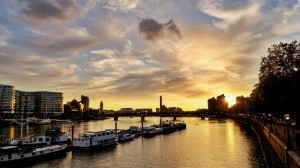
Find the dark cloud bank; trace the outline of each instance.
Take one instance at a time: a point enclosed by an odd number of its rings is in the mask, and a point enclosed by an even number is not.
[[[79,7],[71,0],[19,0],[22,4],[22,6],[20,10],[21,13],[30,18],[39,19],[39,20],[48,19],[53,19],[64,20],[68,19],[66,12],[71,9],[79,10]]]
[[[139,32],[143,35],[146,40],[154,40],[163,38],[166,36],[175,36],[179,38],[181,38],[181,35],[180,31],[173,20],[168,21],[170,22],[164,23],[160,23],[155,20],[150,18],[145,18],[147,19],[142,19],[139,23]]]

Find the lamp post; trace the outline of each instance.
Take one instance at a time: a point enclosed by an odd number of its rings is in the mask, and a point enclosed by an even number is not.
[[[289,114],[285,114],[284,117],[285,121],[286,119],[287,127],[287,135],[288,133],[287,137],[288,135],[286,146],[286,150],[292,150],[293,149],[293,145],[291,141],[289,130],[289,125],[290,115]]]
[[[270,132],[273,132],[272,123],[272,114],[270,113],[268,113],[269,118],[270,122]]]

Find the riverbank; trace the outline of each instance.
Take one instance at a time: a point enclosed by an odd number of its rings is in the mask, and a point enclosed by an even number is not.
[[[282,125],[266,123],[265,121],[257,119],[252,117],[239,116],[226,116],[229,118],[240,121],[247,125],[256,133],[258,140],[259,140],[269,167],[289,167],[296,168],[300,167],[300,153],[297,142],[297,136],[299,135],[300,131],[299,129],[293,128],[290,129],[290,139],[292,143],[292,148],[288,150],[287,145],[288,133],[286,127]]]

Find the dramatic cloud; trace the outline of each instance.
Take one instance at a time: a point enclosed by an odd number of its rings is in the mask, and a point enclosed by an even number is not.
[[[13,85],[18,89],[25,90],[39,90],[60,91],[64,93],[64,100],[69,101],[74,98],[78,98],[82,94],[89,95],[91,102],[91,107],[98,108],[100,99],[104,101],[107,109],[118,110],[123,107],[142,108],[142,107],[157,108],[159,94],[164,96],[166,106],[178,106],[186,110],[193,110],[207,107],[207,99],[223,93],[233,99],[241,95],[248,96],[256,83],[261,57],[267,55],[267,49],[270,45],[281,42],[289,42],[300,38],[300,5],[298,0],[264,0],[185,0],[162,1],[128,0],[20,0],[16,1],[2,0],[0,8],[0,71],[1,83]]]
[[[52,32],[48,34],[41,35],[35,36],[28,36],[26,39],[28,40],[36,46],[43,50],[52,51],[64,51],[69,52],[71,53],[76,52],[81,49],[88,48],[89,45],[91,45],[97,41],[97,39],[89,34],[84,28],[78,28],[76,29],[61,29],[54,31],[58,34],[60,34],[60,36],[53,36]]]
[[[56,0],[41,0],[43,1],[37,0],[20,0],[20,1],[22,5],[20,11],[23,14],[32,22],[44,22],[47,20],[62,20],[62,21],[70,19],[69,17],[71,17],[69,13],[70,12],[72,12],[72,15],[76,14],[77,15],[81,13],[82,12],[79,7],[75,4],[73,0],[62,0],[64,1]]]
[[[181,38],[181,34],[179,30],[173,20],[171,20],[168,22],[164,24],[159,23],[155,20],[150,18],[145,18],[147,19],[142,19],[139,23],[139,32],[143,35],[146,40],[154,40],[162,38],[168,35],[175,36],[176,36],[179,38]]]

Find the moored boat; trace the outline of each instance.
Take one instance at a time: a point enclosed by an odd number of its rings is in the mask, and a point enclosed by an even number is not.
[[[174,132],[176,130],[174,124],[172,123],[164,123],[163,126],[163,134],[168,134]]]
[[[163,129],[159,127],[154,127],[150,126],[148,127],[144,127],[142,136],[146,137],[150,137],[154,136],[163,132]]]
[[[79,133],[78,137],[74,138],[73,141],[73,148],[76,149],[86,149],[99,148],[116,144],[115,137],[115,131],[113,130],[106,130],[102,131],[92,132]]]
[[[21,147],[34,147],[50,145],[61,144],[67,144],[69,139],[68,138],[67,134],[65,132],[61,132],[60,129],[61,128],[47,128],[45,131],[45,135],[39,136],[35,135],[31,135],[26,137],[24,137],[18,140],[13,140],[7,145],[13,145]]]
[[[26,117],[26,122],[30,123],[28,124],[37,125],[43,125],[50,124],[51,123],[51,119],[42,119],[34,117],[28,117],[27,119]]]
[[[68,143],[69,139],[68,140],[68,135],[64,132],[62,132],[60,128],[56,127],[52,128],[47,128],[45,131],[45,136],[47,136],[51,137],[51,144],[57,144]]]
[[[137,126],[130,126],[129,129],[131,131],[134,133],[141,133],[142,132],[142,128]]]
[[[120,135],[119,133],[118,140],[119,142],[123,142],[133,140],[135,136],[135,135],[127,133],[121,133]]]
[[[63,144],[59,145],[50,145],[39,147],[33,147],[29,148],[17,146],[6,146],[0,147],[0,167],[11,167],[16,164],[19,164],[20,166],[24,166],[24,164],[29,162],[30,161],[38,162],[40,158],[47,158],[47,161],[51,156],[53,157],[57,156],[60,153],[65,153],[67,148],[67,144]]]

